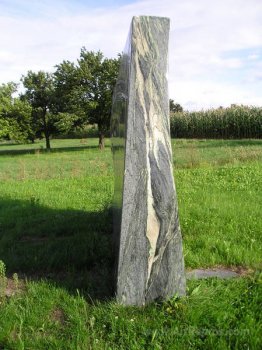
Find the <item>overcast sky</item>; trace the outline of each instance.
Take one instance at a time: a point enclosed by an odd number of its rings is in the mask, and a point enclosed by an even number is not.
[[[232,103],[255,105],[262,106],[262,0],[114,0],[70,0],[61,1],[51,0],[0,0],[0,84],[10,81],[17,81],[29,70],[36,71],[40,70],[53,71],[55,65],[65,60],[76,61],[83,46],[90,50],[100,50],[108,57],[117,57],[117,54],[123,51],[132,16],[145,15],[168,16],[171,20],[169,59],[169,95],[186,109],[198,109],[230,105]]]

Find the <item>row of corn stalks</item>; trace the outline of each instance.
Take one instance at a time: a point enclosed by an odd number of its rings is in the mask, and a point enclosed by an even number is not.
[[[206,111],[190,112],[186,111],[182,112],[171,113],[170,118],[171,136],[177,138],[255,138],[262,138],[262,108],[260,107],[239,106],[233,105],[232,107],[226,108],[211,109]]]

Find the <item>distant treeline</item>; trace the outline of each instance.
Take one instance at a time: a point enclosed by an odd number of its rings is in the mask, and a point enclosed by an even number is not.
[[[262,107],[255,107],[232,105],[228,108],[209,109],[211,110],[193,112],[183,111],[171,112],[170,118],[171,136],[175,138],[222,138],[226,139],[231,138],[262,138]]]

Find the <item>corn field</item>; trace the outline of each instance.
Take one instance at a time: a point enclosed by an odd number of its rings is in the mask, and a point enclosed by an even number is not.
[[[193,112],[181,112],[171,113],[170,118],[171,136],[177,138],[225,138],[223,139],[232,138],[262,138],[262,108],[258,107],[238,106],[235,105],[228,108],[210,109],[212,110]]]

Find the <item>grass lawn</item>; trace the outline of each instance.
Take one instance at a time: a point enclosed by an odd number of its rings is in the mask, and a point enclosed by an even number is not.
[[[262,289],[261,285],[262,227],[262,140],[172,140],[175,171],[175,180],[177,189],[186,268],[225,266],[246,271],[242,278],[227,280],[212,279],[188,282],[187,297],[180,299],[174,298],[168,302],[156,303],[142,308],[118,306],[112,298],[112,278],[113,258],[111,253],[113,173],[110,140],[106,140],[106,148],[102,153],[98,148],[96,139],[52,140],[52,153],[46,153],[41,142],[31,145],[0,144],[0,258],[6,265],[10,284],[17,285],[11,278],[13,273],[18,272],[20,287],[14,296],[5,297],[0,285],[0,349],[201,349],[259,349],[262,342],[262,325],[260,313]],[[0,279],[3,288],[4,279]]]

